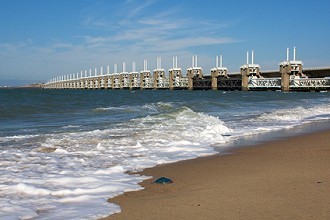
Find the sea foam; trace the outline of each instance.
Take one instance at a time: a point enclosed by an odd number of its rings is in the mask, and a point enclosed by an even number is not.
[[[8,167],[1,167],[0,189],[4,199],[0,203],[0,218],[19,218],[23,219],[34,218],[42,219],[57,218],[61,216],[71,219],[96,218],[108,216],[109,214],[119,212],[120,208],[116,205],[108,203],[107,199],[128,191],[140,190],[138,183],[150,177],[135,175],[128,175],[126,171],[136,171],[159,164],[168,163],[217,153],[210,145],[229,141],[228,137],[221,135],[231,131],[219,118],[201,113],[195,112],[186,107],[176,109],[167,104],[159,103],[152,111],[157,112],[159,107],[161,113],[133,119],[128,122],[116,125],[111,128],[102,130],[98,129],[89,131],[64,132],[53,134],[46,134],[44,138],[36,143],[35,147],[25,148],[20,151],[13,148],[7,152],[7,156],[2,155],[1,161]],[[31,140],[29,136],[16,138],[22,142]],[[52,151],[40,151],[46,148],[52,148]],[[15,201],[15,205],[9,206],[9,201]],[[150,106],[143,106],[142,108],[150,108]]]

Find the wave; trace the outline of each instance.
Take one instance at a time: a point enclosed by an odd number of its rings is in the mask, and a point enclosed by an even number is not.
[[[324,105],[319,105],[312,107],[305,108],[307,107],[298,106],[294,108],[277,110],[269,113],[265,113],[260,116],[255,120],[258,120],[268,122],[278,122],[293,123],[295,124],[300,123],[304,123],[319,120],[329,120],[330,118],[330,105],[328,104],[322,104]]]
[[[237,115],[235,119],[230,121],[231,126],[234,131],[232,134],[232,139],[238,138],[242,136],[247,136],[275,131],[285,129],[289,129],[298,126],[302,125],[316,122],[320,122],[330,120],[330,104],[320,104],[314,106],[306,107],[298,106],[294,107],[263,112],[261,111],[247,112],[243,112]]]
[[[152,103],[140,105],[123,105],[119,106],[99,107],[92,110],[94,112],[101,112],[99,113],[106,112],[114,112],[129,113],[133,113],[154,114],[173,110],[176,106],[172,103],[160,102],[156,102],[158,103]]]
[[[127,171],[135,171],[165,163],[194,158],[216,153],[211,146],[213,144],[226,142],[228,137],[222,135],[230,131],[219,118],[196,112],[186,107],[176,109],[165,103],[158,103],[154,105],[141,107],[146,108],[155,108],[163,113],[140,117],[104,130],[80,131],[47,134],[43,141],[34,143],[36,148],[25,154],[14,150],[8,151],[6,156],[2,154],[0,159],[7,167],[2,174],[1,179],[11,179],[10,185],[4,181],[0,186],[0,190],[5,192],[0,207],[8,207],[7,200],[14,196],[19,195],[20,199],[9,213],[5,208],[0,208],[0,212],[12,217],[23,218],[31,217],[46,218],[56,218],[57,209],[61,209],[61,215],[70,218],[77,218],[77,216],[90,217],[100,213],[100,217],[120,211],[119,207],[106,202],[105,196],[113,197],[126,191],[138,190],[142,188],[137,183],[149,177],[126,174]],[[29,141],[28,137],[21,136],[22,143]],[[76,213],[71,210],[78,210]]]
[[[218,117],[195,111],[181,103],[163,102],[155,102],[141,105],[98,108],[92,110],[96,112],[124,112],[135,111],[138,116],[122,122],[116,122],[103,129],[94,127],[87,130],[69,129],[77,127],[71,125],[65,126],[54,132],[38,136],[26,135],[3,137],[0,141],[7,141],[8,150],[0,155],[0,159],[5,166],[0,167],[0,191],[4,192],[0,206],[0,217],[17,218],[38,218],[42,219],[59,218],[58,213],[69,218],[77,218],[81,217],[92,218],[106,216],[111,213],[119,212],[120,208],[113,204],[109,204],[104,196],[113,197],[126,191],[132,191],[142,189],[137,183],[149,177],[134,175],[128,175],[126,171],[137,171],[160,164],[167,163],[215,154],[215,147],[219,150],[234,138],[255,133],[262,133],[319,120],[330,119],[330,104],[324,104],[308,107],[299,106],[292,108],[267,111],[241,112],[237,111],[230,114],[226,109],[226,116],[219,114]],[[13,147],[21,145],[34,146],[25,153]],[[10,206],[10,198],[18,198],[15,202],[15,206]],[[234,115],[238,116],[233,120],[227,119]]]

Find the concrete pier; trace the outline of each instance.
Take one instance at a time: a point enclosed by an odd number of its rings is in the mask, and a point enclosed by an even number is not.
[[[153,79],[151,77],[151,71],[147,69],[147,60],[144,60],[144,70],[140,72],[140,86],[141,90],[148,89],[153,89]]]
[[[153,69],[153,87],[155,90],[159,89],[163,89],[168,88],[168,87],[165,75],[165,70],[161,68],[161,59],[159,56],[157,59],[157,67],[154,71]]]
[[[225,78],[229,78],[227,72],[228,74],[228,70],[227,68],[222,66],[222,55],[216,57],[216,66],[210,70],[211,72],[212,82],[211,84],[212,90],[217,90],[218,88],[218,78],[220,77]],[[220,62],[220,67],[219,65]]]
[[[194,88],[194,79],[198,79],[196,78],[202,79],[203,77],[203,72],[201,67],[198,67],[198,59],[197,55],[194,55],[192,58],[192,67],[188,68],[186,73],[188,80],[188,88],[189,90],[193,90]]]
[[[181,88],[182,89],[185,87],[182,82],[183,82],[182,69],[180,68],[178,68],[178,61],[177,57],[173,57],[173,64],[171,69],[169,69],[169,88],[170,90],[179,89]]]
[[[122,71],[119,75],[120,87],[122,89],[129,89],[130,87],[130,78],[129,74],[126,70],[126,64],[124,61],[123,63]]]
[[[280,68],[281,78],[281,90],[284,92],[288,92],[290,89],[290,79],[293,79],[300,78],[303,76],[302,69],[303,64],[302,61],[296,61],[296,48],[294,48],[293,56],[293,60],[289,60],[289,48],[287,48],[287,60],[282,62],[279,64]]]
[[[248,85],[249,83],[249,78],[251,77],[255,77],[260,78],[260,67],[258,64],[254,64],[254,53],[252,50],[251,55],[251,63],[249,63],[249,52],[247,52],[247,60],[246,64],[242,65],[240,68],[240,70],[242,78],[242,91],[248,91],[249,89]]]
[[[136,65],[134,61],[132,64],[132,70],[129,74],[129,86],[130,90],[137,89],[140,87],[139,78],[139,74],[136,70]]]

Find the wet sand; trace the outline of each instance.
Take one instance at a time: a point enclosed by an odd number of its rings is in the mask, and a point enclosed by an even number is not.
[[[140,184],[146,189],[135,192],[130,192],[109,200],[121,206],[122,212],[111,216],[106,219],[232,219],[330,219],[330,130],[267,143],[255,146],[246,147],[233,150],[231,154],[225,155],[218,155],[175,163],[144,170],[142,174],[155,177]],[[175,181],[171,184],[161,185],[151,183],[157,178],[163,176],[168,177]]]

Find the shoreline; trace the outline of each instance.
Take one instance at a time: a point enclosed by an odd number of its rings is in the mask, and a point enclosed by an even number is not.
[[[161,165],[143,170],[139,174],[154,177],[139,184],[146,189],[133,192],[127,192],[108,201],[120,205],[122,212],[103,219],[234,219],[325,219],[330,218],[330,198],[326,195],[330,194],[330,129],[286,138],[282,140],[274,140],[256,145],[227,148],[228,153],[199,158]],[[162,176],[170,177],[175,183],[165,185],[151,184],[155,179]]]

